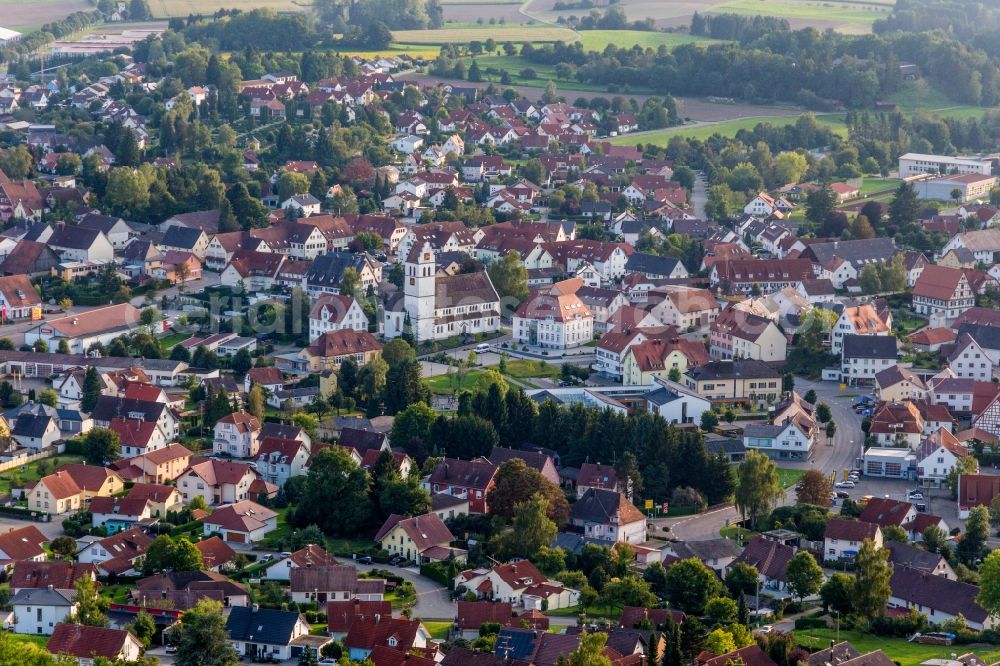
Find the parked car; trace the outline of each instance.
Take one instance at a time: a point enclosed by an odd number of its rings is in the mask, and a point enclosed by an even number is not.
[[[371,556],[363,556],[358,558],[357,558],[356,562],[360,564],[371,564],[373,560]]]
[[[404,557],[400,555],[395,555],[390,559],[389,564],[395,566],[399,564],[404,561]]]
[[[165,646],[165,653],[168,654],[176,654],[178,650],[178,649],[176,645],[169,644]]]
[[[918,512],[926,512],[927,508],[926,504],[924,503],[918,503],[914,506]]]
[[[842,489],[853,489],[856,484],[852,481],[843,481],[835,484],[835,488]]]
[[[844,491],[837,491],[835,494],[836,498],[843,499],[847,499],[850,497],[849,493],[848,493]]]
[[[909,501],[920,500],[924,499],[923,493],[918,490],[914,490],[908,492],[907,496]]]

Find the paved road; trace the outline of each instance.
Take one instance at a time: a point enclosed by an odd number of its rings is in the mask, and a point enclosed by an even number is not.
[[[154,298],[157,303],[165,295],[169,300],[181,293],[190,293],[196,292],[206,287],[218,285],[221,281],[221,274],[213,272],[205,271],[202,278],[190,281],[183,285],[183,292],[180,286],[173,286],[163,290],[157,291]],[[132,298],[130,302],[133,305],[140,308],[149,304],[149,300],[146,294]]]
[[[704,176],[697,174],[691,194],[690,199],[691,212],[697,219],[707,219],[705,213],[705,206],[708,196],[708,187]]]
[[[861,424],[862,418],[851,409],[852,399],[836,397],[841,394],[838,384],[829,382],[810,382],[796,378],[796,390],[801,396],[810,389],[816,390],[818,401],[825,402],[830,406],[833,419],[839,427],[832,444],[828,445],[825,435],[821,434],[814,448],[813,458],[807,462],[780,461],[782,467],[805,469],[816,469],[827,474],[853,468],[855,460],[860,456],[863,439]],[[729,523],[739,520],[739,513],[730,505],[708,512],[688,517],[656,520],[656,524],[669,526],[673,537],[683,540],[698,540],[718,537],[720,530]],[[789,489],[779,503],[785,505],[795,503],[795,489]],[[852,493],[859,496],[867,494],[864,481]],[[900,493],[905,495],[906,483],[897,482],[900,486]]]
[[[412,609],[412,617],[427,620],[450,620],[456,618],[456,607],[450,598],[449,590],[435,581],[420,575],[418,569],[396,567],[378,564],[366,565],[354,563],[359,571],[369,571],[373,569],[384,569],[392,572],[413,583],[416,593],[416,602]]]

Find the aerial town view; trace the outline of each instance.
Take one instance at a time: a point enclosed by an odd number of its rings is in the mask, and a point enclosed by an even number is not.
[[[1000,0],[0,0],[0,666],[1000,666]]]

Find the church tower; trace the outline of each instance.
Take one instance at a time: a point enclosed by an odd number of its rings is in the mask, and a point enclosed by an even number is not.
[[[405,262],[404,307],[409,316],[414,338],[419,342],[434,339],[435,303],[435,290],[436,260],[430,243],[426,241],[412,248]]]

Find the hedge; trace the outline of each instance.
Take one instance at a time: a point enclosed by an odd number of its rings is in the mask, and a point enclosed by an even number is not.
[[[193,520],[176,527],[170,531],[170,535],[174,537],[185,535],[195,529],[203,527],[203,521],[199,520]]]

